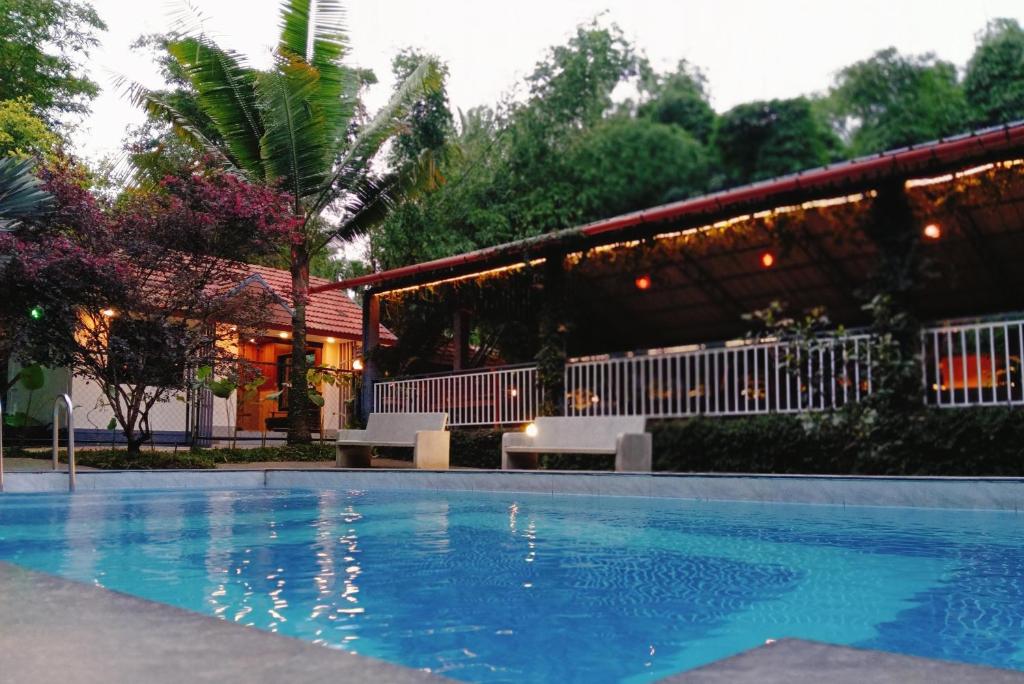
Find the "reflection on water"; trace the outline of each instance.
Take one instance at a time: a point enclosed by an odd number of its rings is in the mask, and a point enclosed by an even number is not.
[[[472,681],[648,681],[779,637],[802,637],[1024,670],[1024,516],[995,513],[892,510],[551,496],[420,492],[134,492],[64,495],[6,495],[0,499],[0,558],[263,629]]]

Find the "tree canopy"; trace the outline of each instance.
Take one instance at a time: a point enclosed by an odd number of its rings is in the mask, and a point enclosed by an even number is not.
[[[97,32],[106,30],[106,26],[90,3],[80,0],[0,0],[0,100],[25,99],[51,122],[66,114],[80,114],[88,111],[89,102],[99,91],[99,86],[83,72],[81,61],[98,43]]]
[[[975,124],[984,126],[1024,120],[1024,31],[1016,19],[994,19],[979,36],[977,49],[968,63],[963,84],[967,102],[971,108]]]
[[[893,47],[876,53],[870,58],[847,67],[840,72],[831,94],[832,104],[840,128],[849,134],[850,153],[860,155],[897,148],[961,132],[969,121],[966,99],[959,83],[955,65],[938,59],[929,54],[918,56],[901,55]]]

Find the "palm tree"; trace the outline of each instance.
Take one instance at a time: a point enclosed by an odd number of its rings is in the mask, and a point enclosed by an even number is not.
[[[159,95],[134,86],[133,98],[151,114],[170,123],[177,133],[255,181],[273,184],[293,194],[295,215],[301,219],[299,234],[289,249],[292,286],[292,332],[291,375],[293,391],[288,392],[289,442],[310,442],[309,401],[323,401],[306,386],[307,368],[305,323],[310,259],[332,240],[349,240],[381,219],[399,192],[410,190],[417,175],[414,168],[380,176],[370,166],[386,141],[401,130],[411,108],[424,95],[441,88],[442,72],[434,60],[425,60],[395,92],[391,100],[368,122],[359,126],[358,106],[359,72],[341,64],[348,48],[341,3],[336,0],[283,0],[281,31],[272,69],[262,72],[249,67],[240,55],[220,47],[201,33],[188,34],[169,43],[168,51],[178,61],[195,92],[203,122],[178,110]],[[210,122],[221,138],[214,143],[201,132]]]
[[[8,158],[0,158],[0,231],[9,231],[18,227],[23,219],[49,210],[53,202],[52,196],[43,188],[40,180],[32,174],[32,170],[37,161],[30,159]]]

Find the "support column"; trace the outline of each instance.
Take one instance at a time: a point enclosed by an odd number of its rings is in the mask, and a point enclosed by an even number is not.
[[[453,320],[453,370],[462,370],[468,367],[470,359],[469,341],[470,333],[470,317],[468,312],[463,309],[459,309],[454,313]]]
[[[360,415],[364,423],[375,409],[374,402],[374,388],[379,376],[377,357],[380,333],[380,304],[378,295],[368,292],[363,296],[363,342],[362,346],[363,364],[363,369],[360,393]]]
[[[564,412],[565,398],[565,388],[564,377],[567,358],[567,341],[570,323],[568,319],[566,301],[566,275],[564,269],[564,254],[550,254],[547,258],[543,267],[543,292],[539,323],[540,348],[536,357],[538,368],[538,379],[542,392],[542,404],[540,408],[540,415],[560,415]]]

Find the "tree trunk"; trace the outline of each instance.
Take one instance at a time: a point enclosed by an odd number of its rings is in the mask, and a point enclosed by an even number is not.
[[[312,442],[309,420],[309,411],[310,403],[306,381],[307,373],[306,344],[306,308],[309,286],[309,254],[305,245],[294,245],[291,250],[292,302],[293,307],[292,324],[292,343],[290,376],[291,386],[288,392],[288,433],[287,440],[289,444],[307,444]]]

